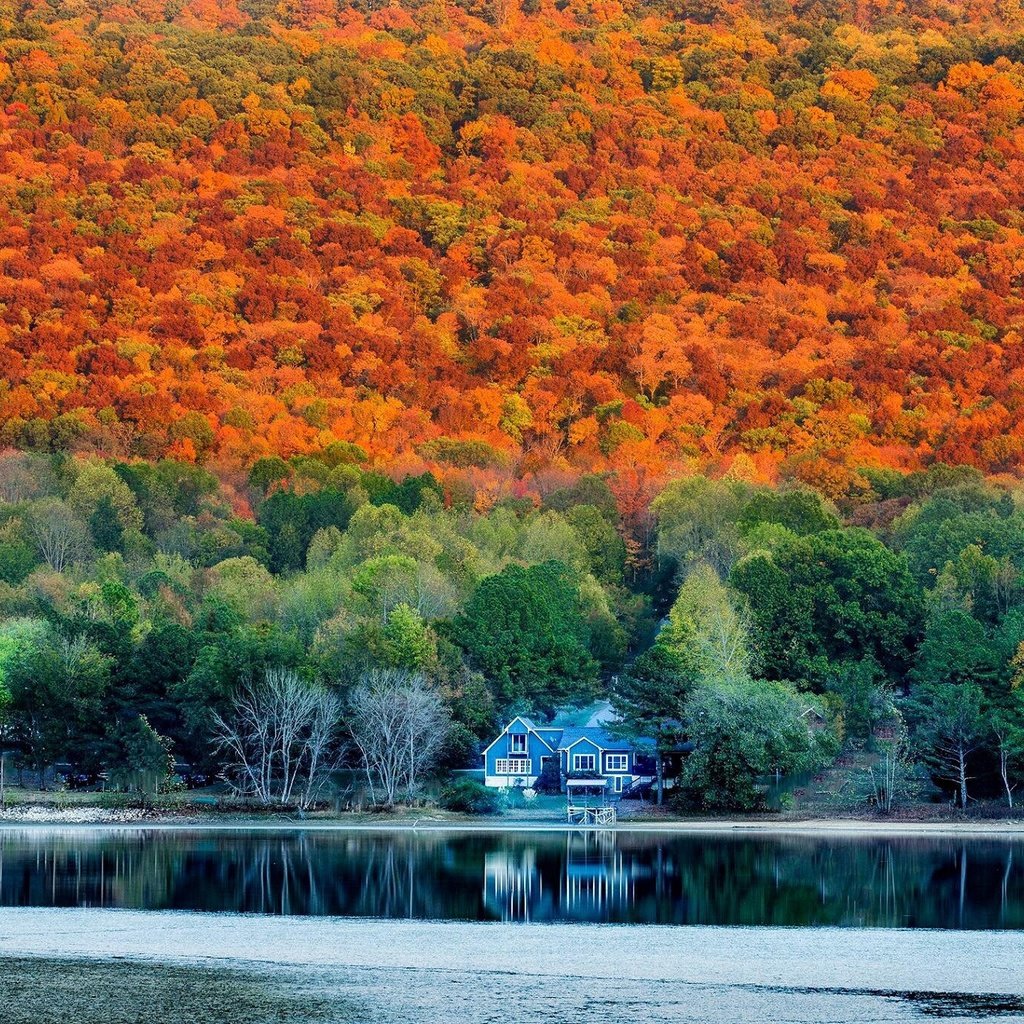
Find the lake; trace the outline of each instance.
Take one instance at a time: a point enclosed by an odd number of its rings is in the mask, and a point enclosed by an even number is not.
[[[288,830],[268,831],[148,829],[135,830],[6,828],[0,831],[0,907],[77,907],[461,921],[554,922],[695,925],[890,927],[956,929],[1024,929],[1024,841],[1007,839],[761,835],[747,837],[639,832],[516,832]]]

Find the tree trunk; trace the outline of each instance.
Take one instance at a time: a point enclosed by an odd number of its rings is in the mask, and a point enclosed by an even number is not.
[[[959,786],[961,803],[961,807],[965,809],[968,801],[968,787],[966,754],[963,745],[959,745],[958,752]]]
[[[1000,748],[1000,773],[1004,786],[1008,802],[1008,807],[1012,810],[1014,806],[1013,797],[1013,788],[1010,783],[1009,778],[1009,758],[1005,749]]]
[[[656,779],[657,805],[662,806],[664,797],[664,784],[663,755],[661,751],[656,751]]]

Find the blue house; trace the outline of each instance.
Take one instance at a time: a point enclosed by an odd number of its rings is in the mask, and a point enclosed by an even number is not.
[[[566,727],[538,726],[522,715],[511,721],[491,744],[483,751],[485,784],[491,787],[533,787],[544,768],[545,763],[553,759],[558,766],[560,777],[596,775],[609,780],[609,793],[620,794],[635,782],[649,781],[654,775],[653,759],[635,751],[630,742],[616,737],[602,726]]]

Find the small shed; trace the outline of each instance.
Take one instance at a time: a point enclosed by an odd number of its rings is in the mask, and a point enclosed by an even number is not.
[[[817,708],[813,706],[808,706],[802,713],[802,717],[810,733],[820,732],[828,727],[828,721],[824,714]]]

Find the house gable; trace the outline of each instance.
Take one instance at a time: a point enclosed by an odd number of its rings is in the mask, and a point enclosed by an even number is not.
[[[482,752],[486,759],[490,749],[513,733],[519,734],[526,733],[534,737],[547,748],[548,753],[555,753],[555,748],[541,734],[541,730],[537,729],[530,721],[520,716],[518,716],[507,725],[491,744],[484,748]]]
[[[562,748],[568,751],[580,744],[587,744],[596,751],[601,751],[605,748],[595,739],[588,736],[581,736],[566,746]]]
[[[565,748],[566,758],[566,770],[571,773],[578,771],[593,771],[598,773],[602,772],[602,748],[593,740],[587,737],[582,737]],[[591,767],[584,767],[588,758],[592,762]],[[584,764],[580,763],[582,758]]]

